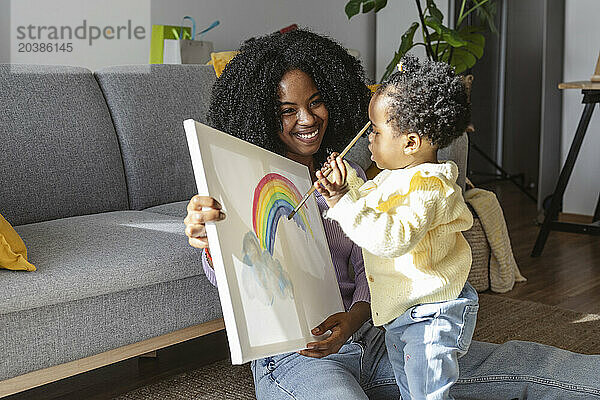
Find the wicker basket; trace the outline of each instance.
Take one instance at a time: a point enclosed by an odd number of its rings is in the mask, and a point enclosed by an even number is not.
[[[473,215],[473,227],[467,231],[464,231],[463,234],[470,246],[472,251],[472,264],[468,279],[472,286],[479,292],[481,292],[489,289],[490,285],[489,267],[491,250],[479,218],[469,204],[469,208]]]

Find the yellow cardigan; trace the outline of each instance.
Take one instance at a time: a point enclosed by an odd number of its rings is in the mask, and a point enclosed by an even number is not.
[[[461,231],[468,230],[473,224],[472,215],[466,205],[460,188],[456,183],[458,168],[451,160],[440,164],[426,163],[407,169],[385,170],[372,180],[364,183],[350,167],[347,180],[351,190],[327,213],[327,217],[337,221],[349,238],[362,248],[371,297],[372,318],[375,325],[382,325],[393,320],[414,305],[451,300],[459,295],[467,279],[472,259],[471,250]]]

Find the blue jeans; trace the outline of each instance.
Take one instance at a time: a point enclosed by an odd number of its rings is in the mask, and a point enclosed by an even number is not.
[[[459,378],[459,368],[458,359],[466,353],[471,343],[476,321],[478,306],[478,295],[474,288],[467,282],[457,298],[448,301],[415,305],[385,326],[385,340],[389,358],[403,399],[450,400],[450,389]]]
[[[460,378],[449,392],[457,399],[505,400],[513,399],[574,400],[600,399],[600,355],[583,355],[532,342],[510,341],[500,345],[473,341],[467,354],[459,359]],[[304,400],[337,399],[351,400],[360,399],[400,399],[400,394],[386,350],[383,331],[366,322],[338,352],[321,359],[309,358],[293,353],[264,358],[251,363],[258,400],[300,399]]]
[[[374,400],[399,399],[400,395],[395,380],[391,365],[387,357],[383,332],[367,321],[337,352],[320,359],[307,357],[294,353],[289,353],[252,361],[251,366],[253,372],[257,399],[262,400],[272,399],[341,400],[370,399]]]

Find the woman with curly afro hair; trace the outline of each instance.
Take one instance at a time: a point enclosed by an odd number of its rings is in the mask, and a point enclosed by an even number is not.
[[[209,124],[220,130],[306,165],[315,179],[315,173],[330,152],[342,149],[367,121],[370,96],[361,64],[341,46],[330,39],[305,30],[297,30],[282,34],[277,33],[246,41],[235,58],[229,62],[214,86],[208,118]],[[322,219],[343,301],[346,311],[329,317],[313,330],[313,334],[320,335],[330,331],[327,339],[309,344],[301,352],[282,354],[251,362],[257,400],[274,399],[400,399],[400,394],[385,346],[384,333],[373,325],[370,319],[370,299],[361,249],[349,240],[335,220]],[[559,370],[558,365],[564,365],[567,371],[577,363],[591,362],[566,352],[533,343],[512,342],[502,345],[474,342],[468,354],[461,359],[460,378],[454,389],[466,397],[476,399],[505,398],[520,398],[522,393],[535,393],[532,398],[572,398],[573,393],[589,395],[585,388],[598,388],[594,379],[569,379],[570,385],[535,385],[553,378],[552,371]],[[216,281],[210,258],[204,223],[226,219],[219,203],[211,197],[195,196],[189,202],[185,223],[190,245],[204,249],[202,256],[204,272],[214,286]],[[317,193],[316,198],[321,213],[328,209],[325,199]],[[365,181],[365,174],[357,164],[349,163]],[[523,353],[533,355],[526,365],[521,361]],[[591,366],[600,370],[600,358]],[[519,376],[533,376],[533,380],[519,379]]]
[[[364,72],[360,62],[338,44],[329,39],[305,30],[296,30],[284,34],[276,33],[257,39],[250,39],[243,44],[238,55],[229,62],[214,86],[208,116],[208,123],[215,128],[279,154],[295,159],[299,156],[313,156],[315,165],[320,165],[330,153],[344,147],[367,120],[367,110],[370,98],[370,90],[366,87]],[[315,96],[307,110],[302,110],[299,104],[287,104],[286,93],[294,83],[304,86],[313,86]],[[299,134],[318,126],[317,137],[304,140]],[[303,111],[313,111],[320,120],[305,120],[311,116]],[[328,112],[328,119],[321,115],[322,111]]]

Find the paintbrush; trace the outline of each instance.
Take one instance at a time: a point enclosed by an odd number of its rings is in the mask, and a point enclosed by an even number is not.
[[[343,158],[347,153],[364,133],[368,129],[371,124],[371,121],[368,121],[365,125],[352,140],[346,147],[339,156]],[[292,219],[299,209],[303,206],[306,201],[312,194],[316,190],[314,185],[309,189],[300,202],[288,216],[288,220]],[[326,178],[330,174],[332,170],[328,167],[324,172],[323,170],[323,174]]]

